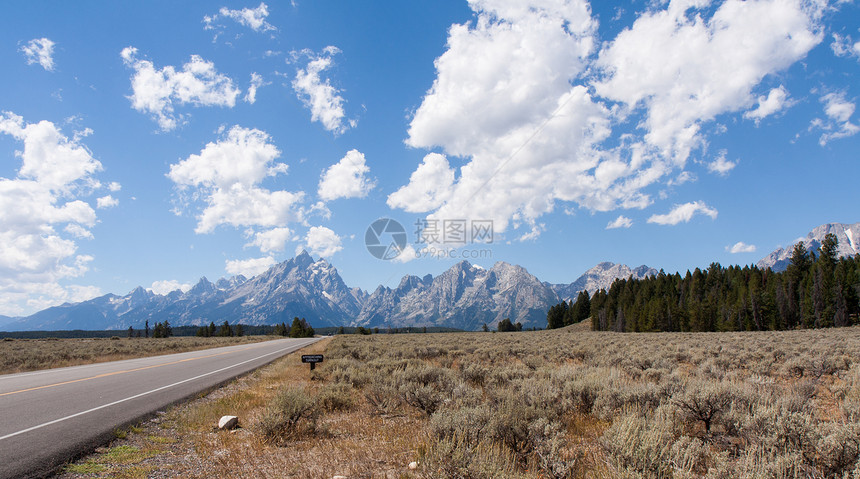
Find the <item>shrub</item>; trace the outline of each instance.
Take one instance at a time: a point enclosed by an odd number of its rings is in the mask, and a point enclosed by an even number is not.
[[[503,444],[511,450],[524,456],[532,453],[542,437],[534,435],[530,428],[533,424],[542,419],[548,421],[552,419],[547,417],[547,411],[526,405],[524,401],[519,400],[515,397],[509,396],[493,406],[493,415],[488,427],[489,436],[493,441]]]
[[[457,407],[464,407],[477,406],[483,402],[483,395],[480,389],[474,388],[463,382],[459,382],[453,389],[451,393],[451,405]]]
[[[824,473],[829,477],[840,477],[844,474],[847,474],[858,466],[858,457],[860,457],[860,425],[853,423],[843,423],[841,424],[831,424],[825,429],[824,436],[819,443],[818,449],[820,465]]]
[[[423,479],[524,479],[528,477],[518,471],[517,464],[511,453],[493,444],[482,443],[475,445],[459,439],[435,439],[430,441],[429,445],[420,458],[420,474]]]
[[[338,383],[344,383],[349,384],[355,388],[362,388],[372,380],[372,376],[368,370],[361,362],[351,358],[345,358],[332,361],[327,368],[331,370],[331,376],[332,380]]]
[[[446,399],[445,395],[434,387],[429,385],[423,385],[419,383],[411,382],[400,385],[398,390],[401,400],[405,403],[420,410],[428,416],[432,415],[443,403]]]
[[[601,443],[619,468],[623,469],[630,469],[647,477],[658,478],[672,478],[672,468],[669,462],[674,441],[673,426],[666,410],[650,420],[639,414],[629,414],[615,421],[609,429],[602,436]]]
[[[715,383],[697,381],[685,386],[685,390],[681,391],[673,396],[672,403],[690,420],[703,422],[706,433],[710,434],[713,423],[728,409],[732,401],[732,396],[729,390],[721,383]]]
[[[431,416],[429,426],[430,435],[439,440],[453,440],[475,445],[490,438],[489,426],[492,419],[493,413],[487,405],[483,405],[475,407],[467,407],[455,409],[445,409],[437,412]]]
[[[530,377],[517,382],[512,385],[517,391],[517,394],[522,398],[523,404],[537,408],[548,412],[556,416],[561,416],[564,411],[564,406],[561,401],[562,397],[562,390],[548,378],[538,377]]]
[[[432,415],[443,403],[451,399],[451,394],[456,383],[453,370],[426,365],[420,366],[410,366],[394,374],[394,383],[403,402],[420,410],[428,416]]]
[[[463,369],[462,373],[465,380],[475,385],[482,386],[484,383],[488,373],[488,369],[479,364],[472,363],[468,365]]]
[[[803,458],[804,462],[811,465],[814,459],[817,436],[814,423],[811,417],[803,413],[787,411],[776,405],[761,405],[756,407],[754,413],[743,421],[739,434],[751,445],[778,452],[783,455],[790,454]]]
[[[265,442],[282,445],[290,439],[304,432],[313,432],[316,426],[317,412],[314,399],[307,395],[303,389],[291,387],[280,391],[263,414],[259,422],[259,430]]]
[[[592,412],[594,404],[602,389],[602,384],[600,379],[592,376],[586,376],[574,380],[565,384],[562,394],[563,398],[569,403],[569,407],[572,407],[582,413],[588,414]]]
[[[763,478],[774,479],[793,478],[800,479],[821,477],[805,464],[799,453],[786,453],[767,449],[760,446],[751,446],[740,453],[739,457],[732,457],[727,454],[720,454],[715,457],[715,463],[709,472],[708,477],[718,479],[758,479]]]
[[[400,396],[397,389],[384,380],[376,380],[364,389],[364,396],[376,414],[392,414],[401,404]]]
[[[323,388],[319,393],[317,399],[318,405],[327,411],[333,411],[348,410],[352,408],[354,403],[351,390],[346,384],[330,384]]]

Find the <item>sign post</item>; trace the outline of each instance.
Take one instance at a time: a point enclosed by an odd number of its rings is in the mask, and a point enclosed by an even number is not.
[[[324,359],[324,356],[320,354],[316,355],[302,355],[301,359],[303,363],[310,363],[310,370],[313,371],[316,363],[322,363]]]

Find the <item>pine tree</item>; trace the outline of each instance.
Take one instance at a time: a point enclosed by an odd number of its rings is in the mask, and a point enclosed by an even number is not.
[[[580,322],[591,317],[591,301],[587,290],[583,290],[578,295],[576,301],[571,308],[571,324]]]
[[[497,331],[502,332],[508,332],[517,331],[517,327],[511,322],[510,318],[505,318],[498,323],[497,327]],[[521,324],[520,327],[521,329]]]
[[[304,337],[304,329],[299,318],[295,316],[290,329],[289,336],[292,338],[299,338]]]
[[[565,326],[565,313],[567,309],[567,304],[564,300],[561,303],[550,308],[547,314],[547,329],[556,329]]]
[[[232,337],[233,335],[233,331],[227,320],[225,320],[218,331],[218,336],[221,337]]]

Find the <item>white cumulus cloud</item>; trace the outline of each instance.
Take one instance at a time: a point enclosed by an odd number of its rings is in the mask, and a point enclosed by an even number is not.
[[[684,163],[692,149],[703,141],[699,134],[701,124],[720,114],[744,109],[754,102],[753,91],[765,76],[785,69],[805,56],[823,38],[811,7],[801,0],[730,0],[720,3],[709,19],[706,12],[715,6],[709,0],[671,0],[666,8],[645,13],[620,34],[600,54],[598,65],[609,75],[594,85],[600,96],[625,103],[631,108],[644,107],[647,115],[643,123],[646,141],[677,163]]]
[[[411,261],[419,258],[419,254],[414,248],[411,244],[407,244],[401,251],[400,254],[393,258],[392,260],[397,263],[407,263]]]
[[[108,195],[101,197],[97,198],[97,209],[104,209],[114,207],[119,204],[119,200],[110,195]]]
[[[318,193],[322,200],[329,201],[341,198],[364,198],[375,186],[375,181],[367,177],[370,170],[366,163],[364,154],[354,149],[347,152],[341,160],[324,171],[319,182]]]
[[[700,214],[708,216],[712,219],[716,219],[718,214],[717,210],[706,205],[704,202],[698,201],[683,204],[675,205],[673,209],[667,214],[653,215],[647,220],[650,223],[665,225],[676,225],[682,222],[689,222],[695,215]]]
[[[97,223],[96,211],[85,200],[100,184],[94,175],[102,169],[102,165],[77,138],[68,139],[50,120],[27,124],[22,117],[10,112],[3,112],[0,116],[0,134],[8,135],[22,144],[24,148],[14,153],[21,163],[14,178],[0,178],[0,313],[9,315],[28,314],[39,309],[98,292],[98,288],[76,285],[60,285],[72,278],[79,277],[88,271],[94,257],[77,253],[76,239],[88,239],[94,237],[89,229]]]
[[[283,251],[287,242],[289,241],[293,233],[289,228],[284,227],[280,227],[265,231],[253,233],[253,240],[245,246],[256,246],[264,253]]]
[[[148,290],[159,295],[165,295],[178,290],[184,292],[189,291],[192,287],[192,285],[188,283],[182,283],[176,280],[162,280],[160,281],[154,281]]]
[[[277,263],[275,259],[270,256],[265,256],[258,258],[252,258],[244,260],[227,260],[226,263],[225,270],[232,275],[242,275],[250,278],[264,272]]]
[[[621,215],[616,218],[616,219],[612,221],[607,224],[606,229],[629,228],[633,225],[633,221],[629,218]]]
[[[254,104],[256,101],[256,95],[257,91],[260,87],[264,85],[263,81],[262,76],[255,72],[251,73],[251,79],[249,87],[244,98],[247,103]]]
[[[835,139],[850,137],[860,132],[860,126],[850,121],[855,111],[856,107],[854,103],[846,99],[844,92],[837,92],[823,95],[820,99],[824,106],[824,111],[827,118],[817,118],[812,121],[810,125],[810,130],[820,130],[823,132],[819,140],[820,145],[824,146],[829,142]]]
[[[744,253],[752,253],[756,251],[756,246],[747,244],[743,242],[738,242],[731,247],[727,246],[725,250],[733,254]]]
[[[205,204],[198,216],[197,233],[211,233],[220,225],[250,228],[254,231],[267,232],[273,238],[281,233],[271,231],[303,218],[302,204],[304,192],[274,191],[261,187],[260,183],[267,178],[286,173],[288,165],[274,161],[282,154],[270,140],[270,136],[261,130],[232,126],[218,141],[208,143],[200,152],[172,165],[167,175],[175,184],[180,196],[180,212],[197,200]],[[251,243],[264,248],[271,247],[272,241],[256,240]]]
[[[850,36],[843,36],[835,33],[832,35],[833,39],[831,46],[832,51],[833,49],[834,54],[841,57],[854,56],[860,59],[860,41],[854,43]]]
[[[297,254],[304,247],[313,255],[324,257],[330,257],[339,251],[343,249],[341,238],[332,230],[323,226],[312,226],[309,230],[305,238],[305,244],[297,248]]]
[[[28,64],[33,64],[37,63],[43,67],[47,71],[54,71],[53,49],[56,43],[45,37],[37,39],[33,39],[20,47],[20,51],[24,54]]]
[[[269,14],[267,5],[261,2],[259,6],[255,8],[231,9],[224,7],[220,8],[218,14],[204,16],[204,28],[208,30],[215,30],[221,27],[219,20],[223,18],[232,20],[257,32],[265,32],[277,29],[268,22],[267,18]]]
[[[547,1],[531,5],[497,1],[472,2],[471,6],[478,16],[475,22],[453,25],[449,30],[447,51],[435,60],[437,76],[409,124],[407,145],[423,148],[442,147],[447,155],[467,158],[467,163],[459,168],[459,178],[442,155],[428,155],[412,175],[408,184],[387,198],[389,205],[413,212],[431,211],[434,218],[468,218],[493,220],[497,231],[504,231],[512,220],[515,224],[525,223],[534,231],[533,219],[552,210],[555,199],[605,205],[627,195],[619,189],[614,195],[593,194],[592,184],[609,181],[612,174],[623,175],[624,166],[612,172],[608,163],[600,171],[600,181],[587,173],[601,162],[593,147],[609,134],[609,110],[595,102],[584,85],[570,85],[585,69],[587,58],[594,50],[596,22],[592,19],[588,4],[583,1]]]
[[[757,100],[758,104],[756,108],[744,113],[744,118],[753,119],[758,124],[761,119],[776,113],[790,106],[791,102],[788,99],[789,94],[785,87],[781,85],[779,87],[771,89],[767,96],[759,96]]]
[[[192,55],[188,63],[184,64],[181,70],[169,65],[157,70],[152,61],[138,58],[138,50],[133,47],[126,47],[120,54],[126,66],[135,71],[131,78],[132,94],[129,98],[135,110],[152,115],[164,132],[174,129],[184,120],[184,115],[175,113],[175,107],[184,105],[234,107],[237,97],[241,92],[234,84],[233,80],[224,74],[218,73],[213,63],[205,60],[198,55]]]
[[[713,161],[707,164],[707,167],[710,172],[718,174],[722,176],[726,176],[733,169],[737,166],[737,162],[731,161],[726,158],[727,151],[722,151],[718,157]]]
[[[522,228],[529,234],[540,231],[538,217],[553,211],[560,201],[594,211],[649,207],[656,183],[678,184],[696,177],[684,169],[692,152],[707,152],[702,126],[720,115],[749,113],[754,118],[774,114],[788,106],[787,92],[782,87],[761,92],[762,82],[802,59],[822,38],[818,8],[801,0],[691,1],[651,2],[633,25],[602,45],[597,42],[597,23],[586,0],[475,0],[468,2],[476,15],[472,21],[450,27],[445,52],[435,60],[436,78],[409,122],[407,146],[441,150],[418,165],[408,183],[387,198],[389,207],[427,214],[430,219],[464,218],[493,220],[497,231]],[[722,160],[709,165],[719,173],[727,172],[735,161]],[[456,168],[449,165],[447,158],[458,160]]]
[[[319,55],[307,49],[300,53],[294,53],[294,57],[298,58],[304,56],[309,59],[305,69],[299,68],[293,81],[292,86],[298,97],[311,112],[311,119],[322,124],[325,129],[336,134],[341,134],[357,124],[356,120],[345,120],[344,101],[341,91],[333,86],[328,78],[324,78],[320,75],[332,66],[334,55],[341,53],[339,49],[333,46],[327,46]]]
[[[425,212],[442,206],[452,193],[456,173],[450,167],[446,156],[435,153],[430,153],[424,157],[420,166],[411,174],[409,183],[390,195],[387,200],[387,204],[392,208],[400,208],[410,212]]]

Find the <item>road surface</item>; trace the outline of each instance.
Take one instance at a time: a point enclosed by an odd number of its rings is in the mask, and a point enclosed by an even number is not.
[[[312,343],[318,339],[282,339],[199,351],[0,376],[0,478],[45,477],[69,460],[110,440],[116,428],[135,422],[158,410],[241,375]]]

